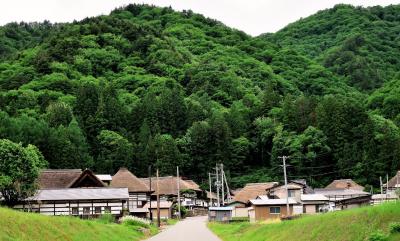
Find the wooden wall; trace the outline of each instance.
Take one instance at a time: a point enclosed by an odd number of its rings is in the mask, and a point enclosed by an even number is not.
[[[121,215],[123,209],[127,207],[127,200],[92,200],[71,201],[65,200],[67,201],[47,201],[38,203],[34,202],[21,204],[14,206],[14,208],[25,211],[41,213],[42,214],[47,215],[62,216],[60,215],[69,216],[87,216],[100,215],[106,213],[107,210],[110,210],[112,215]],[[96,213],[96,207],[98,208]]]
[[[275,205],[273,206],[253,206],[254,208],[254,214],[255,220],[259,221],[260,220],[274,219],[278,219],[284,216],[288,216],[287,213],[286,205]],[[270,207],[280,207],[280,214],[274,214],[270,213]],[[290,210],[289,208],[290,216],[293,212],[293,207],[294,206],[290,205]]]

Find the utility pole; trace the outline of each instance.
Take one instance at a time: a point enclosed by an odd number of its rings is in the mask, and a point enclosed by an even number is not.
[[[209,196],[210,194],[209,201],[209,206],[208,204],[209,208],[212,204],[212,188],[211,184],[212,186],[211,178],[211,174],[209,173],[208,172],[209,176]]]
[[[218,165],[216,165],[216,179],[217,195],[217,206],[220,207],[219,191],[219,174],[218,174],[219,172]]]
[[[153,220],[152,205],[151,194],[152,196],[152,188],[151,173],[151,165],[149,165],[148,168],[149,185],[150,199],[150,213],[149,215],[151,223]]]
[[[225,206],[225,200],[224,185],[224,177],[223,164],[220,164],[221,170],[221,182],[222,186],[221,184],[222,190],[222,205]]]
[[[160,204],[159,189],[159,172],[158,167],[156,171],[157,187],[157,226],[160,227]]]
[[[386,180],[387,178],[386,189],[386,202],[388,199],[388,189],[389,191],[388,187],[388,183],[389,179],[388,178],[388,173],[386,177],[387,177]]]
[[[289,193],[287,183],[286,166],[286,159],[290,158],[288,157],[290,156],[280,156],[282,157],[277,157],[283,160],[284,179],[285,181],[286,198],[286,204],[287,212],[287,216],[291,216],[288,214],[290,213],[289,202]]]
[[[396,174],[396,183],[395,187],[394,191],[395,189],[395,193],[396,195],[394,196],[399,196],[396,194],[398,194],[399,182],[399,171],[397,171]],[[397,197],[396,201],[397,203],[397,200],[400,198],[398,197]]]
[[[227,192],[228,201],[231,201],[231,198],[228,183],[227,185],[227,180],[225,174],[225,172],[223,172],[224,180],[226,185],[227,191]]]
[[[382,178],[380,175],[380,183],[381,197],[381,203],[383,203],[383,189]]]
[[[178,200],[178,219],[181,219],[181,214],[180,201],[181,203],[180,196],[180,181],[179,170],[179,166],[177,166],[177,184]]]

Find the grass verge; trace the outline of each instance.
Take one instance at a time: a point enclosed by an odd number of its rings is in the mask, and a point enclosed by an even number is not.
[[[209,228],[220,237],[224,241],[280,241],[288,241],[292,240],[301,241],[323,240],[338,241],[358,241],[367,240],[372,233],[378,230],[382,230],[386,234],[388,234],[388,240],[400,240],[400,235],[396,233],[394,234],[389,234],[389,226],[391,222],[400,222],[400,203],[389,203],[380,206],[359,208],[350,210],[334,212],[320,215],[312,215],[289,221],[268,224],[258,223],[252,224],[248,222],[242,222],[225,224],[221,223],[208,223]]]
[[[93,220],[82,220],[72,217],[53,217],[30,213],[25,213],[5,208],[0,208],[0,240],[5,241],[15,241],[38,240],[45,241],[49,240],[72,241],[123,241],[127,240],[132,241],[140,240],[146,238],[145,234],[139,230],[139,227],[135,226],[122,225],[111,223],[108,224]],[[153,227],[150,231],[151,235],[157,232]]]

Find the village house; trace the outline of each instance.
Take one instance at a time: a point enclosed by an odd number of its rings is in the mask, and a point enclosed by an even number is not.
[[[177,202],[178,190],[178,179],[181,197],[181,205],[185,207],[190,210],[200,209],[198,208],[205,209],[208,205],[208,200],[206,200],[206,194],[200,189],[199,185],[192,180],[185,180],[172,176],[167,176],[158,178],[159,192],[160,200],[167,201]],[[151,186],[154,191],[152,194],[152,200],[156,200],[157,190],[157,178],[152,176],[151,181]],[[148,186],[150,186],[150,182],[149,178],[139,178]]]
[[[128,192],[127,188],[110,188],[95,176],[93,172],[87,169],[83,171],[79,169],[67,169],[53,170],[42,170],[39,176],[38,183],[40,188],[33,197],[28,198],[20,204],[15,206],[16,209],[21,209],[25,211],[37,212],[48,215],[70,215],[84,217],[89,217],[98,216],[107,212],[117,216],[121,216],[128,205]]]
[[[340,180],[335,180],[325,187],[327,189],[346,189],[362,191],[364,190],[364,187],[358,184],[351,179],[338,179]]]
[[[167,201],[163,200],[165,201],[160,201],[160,207],[159,205],[160,213],[160,218],[163,219],[168,219],[172,218],[173,213],[172,206],[173,208],[173,203],[169,201]],[[151,211],[152,215],[153,218],[157,218],[157,201],[151,201],[151,206],[149,201],[144,207],[146,209]],[[150,218],[150,213],[147,213],[147,218]]]
[[[278,185],[278,182],[267,182],[265,183],[250,183],[246,184],[243,188],[235,192],[234,191],[233,201],[228,204],[228,206],[243,207],[247,207],[249,200],[257,198],[259,196],[268,194],[266,190]]]
[[[248,208],[250,205],[249,200],[254,199],[255,199],[259,196],[266,195],[267,191],[266,190],[278,184],[277,182],[267,182],[265,183],[250,183],[246,184],[243,188],[237,191],[233,197],[233,199],[229,204],[228,202],[227,206],[234,207],[232,214],[233,217],[249,217]]]
[[[301,201],[303,209],[303,213],[306,214],[313,214],[330,211],[329,210],[329,199],[325,196],[321,194],[301,194]]]
[[[390,193],[390,191],[396,192],[395,191],[400,188],[400,171],[397,171],[396,175],[391,178],[388,183],[386,183],[382,184],[382,188],[385,190],[388,189]]]
[[[325,196],[329,199],[329,211],[340,210],[364,206],[370,204],[371,200],[371,194],[362,190],[365,188],[350,179],[341,179],[339,180],[335,180],[330,184],[324,188],[314,189],[315,194],[321,194]]]
[[[208,220],[210,221],[227,222],[231,220],[232,220],[233,214],[235,207],[232,207],[228,206],[226,207],[209,207],[208,216]]]
[[[138,178],[127,169],[125,168],[120,168],[118,172],[112,177],[112,181],[110,186],[116,188],[127,188],[129,193],[129,200],[128,207],[129,213],[133,215],[142,217],[146,217],[147,213],[148,213],[149,209],[145,207],[146,203],[150,201],[150,195],[155,191],[150,189],[148,185]]]
[[[288,217],[293,215],[293,205],[298,205],[297,201],[293,198],[288,198],[288,200],[284,199],[277,199],[261,198],[253,199],[249,201],[252,207],[248,208],[249,218],[251,222],[266,220],[270,220],[279,219],[284,217]],[[289,214],[287,211],[287,202],[289,205]]]
[[[387,192],[389,193],[377,194],[372,195],[371,200],[371,205],[375,205],[387,202],[390,202],[397,201],[399,198],[395,192]]]
[[[304,208],[303,206],[301,197],[305,194],[309,194],[313,193],[313,192],[312,188],[307,185],[305,180],[293,180],[295,181],[290,181],[287,185],[283,184],[276,185],[266,190],[267,192],[266,198],[271,199],[286,199],[287,197],[292,198],[298,203],[294,205],[293,206],[293,214],[296,215],[304,213]]]

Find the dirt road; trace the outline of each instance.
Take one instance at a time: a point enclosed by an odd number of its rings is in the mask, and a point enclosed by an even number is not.
[[[168,228],[152,238],[148,239],[148,241],[219,241],[221,240],[206,227],[206,223],[207,217],[203,216],[201,217],[191,217],[187,218]]]

